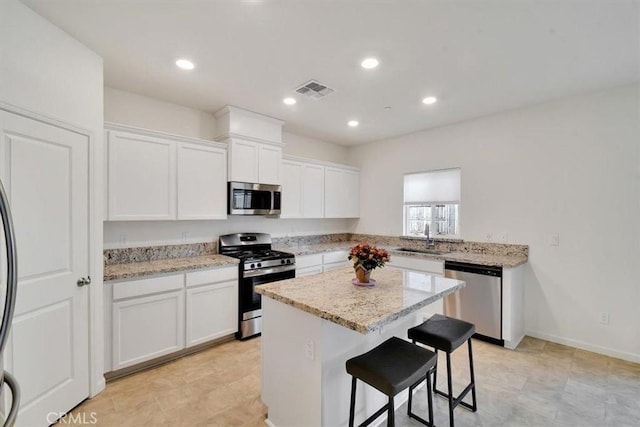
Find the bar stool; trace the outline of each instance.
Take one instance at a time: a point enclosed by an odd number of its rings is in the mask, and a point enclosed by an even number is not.
[[[475,325],[461,320],[436,314],[420,325],[409,329],[408,336],[414,344],[417,342],[434,348],[437,356],[438,350],[446,352],[448,393],[443,392],[437,389],[437,359],[434,371],[434,392],[448,399],[449,409],[450,426],[454,427],[454,417],[453,412],[454,408],[460,405],[474,412],[478,411],[477,406],[472,348],[471,338],[475,331]],[[466,340],[468,343],[470,382],[457,397],[453,398],[451,363],[451,353],[461,346]],[[470,390],[472,394],[472,405],[462,401]]]
[[[346,371],[352,376],[349,427],[353,427],[355,413],[356,383],[358,378],[388,396],[388,403],[364,421],[359,427],[367,426],[386,411],[388,412],[387,425],[391,427],[395,426],[394,401],[394,396],[408,387],[409,388],[408,415],[425,425],[433,427],[433,414],[431,384],[430,375],[437,361],[437,355],[433,352],[396,337],[392,337],[368,352],[350,359],[346,363]],[[426,379],[427,383],[428,415],[429,421],[425,420],[411,412],[413,389]]]

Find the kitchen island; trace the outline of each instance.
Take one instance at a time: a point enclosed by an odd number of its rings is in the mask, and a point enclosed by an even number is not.
[[[262,398],[268,409],[268,424],[275,427],[298,426],[343,426],[348,424],[350,377],[345,370],[345,360],[369,350],[394,335],[406,339],[407,329],[422,322],[424,309],[430,304],[463,287],[464,282],[418,272],[387,268],[376,270],[372,276],[378,282],[372,287],[352,286],[353,269],[346,268],[312,276],[285,280],[255,287],[262,296],[263,321],[262,344]],[[359,385],[357,397],[356,422],[361,422],[385,403],[386,397],[371,387]],[[396,398],[396,406],[400,406],[406,399],[406,391]]]

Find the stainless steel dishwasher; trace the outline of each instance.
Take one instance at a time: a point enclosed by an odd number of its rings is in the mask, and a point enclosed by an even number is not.
[[[505,345],[502,336],[502,268],[457,262],[445,261],[445,277],[465,281],[467,285],[460,290],[444,298],[444,315],[460,319],[475,324],[476,328],[476,333],[474,337],[499,345]]]

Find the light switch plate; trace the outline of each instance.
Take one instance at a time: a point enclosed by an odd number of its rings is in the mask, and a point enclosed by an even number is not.
[[[547,244],[551,246],[559,246],[559,235],[557,234],[551,234],[547,236]]]
[[[508,239],[508,233],[506,232],[502,232],[497,235],[496,241],[502,243],[507,243]]]

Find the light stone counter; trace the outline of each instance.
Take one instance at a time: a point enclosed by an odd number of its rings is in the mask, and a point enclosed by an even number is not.
[[[399,256],[448,261],[464,262],[473,264],[511,268],[521,265],[527,262],[528,258],[527,254],[521,253],[486,253],[466,251],[453,251],[440,254],[432,254],[428,253],[400,251],[398,246],[391,246],[381,242],[371,241],[371,243],[379,247],[387,249],[391,256]],[[278,245],[273,248],[275,249],[292,253],[298,256],[323,253],[341,250],[348,250],[359,242],[351,241],[345,242],[338,242],[298,245]],[[468,242],[467,245],[473,245]]]
[[[198,256],[179,258],[172,258],[159,260],[106,265],[104,267],[104,281],[117,280],[158,274],[202,269],[209,268],[213,268],[237,265],[240,260],[222,255],[205,255],[203,256]]]
[[[261,349],[262,359],[262,399],[268,409],[268,426],[311,426],[326,427],[347,426],[349,412],[349,394],[351,378],[345,371],[346,360],[371,349],[392,336],[407,338],[407,329],[421,323],[428,312],[432,303],[464,286],[463,282],[421,272],[397,269],[389,266],[374,271],[372,277],[378,282],[372,287],[359,287],[350,283],[355,274],[351,267],[311,276],[297,278],[256,286],[256,291],[262,294],[263,324]],[[372,387],[359,386],[355,412],[356,424],[360,424],[386,402],[386,397]],[[406,390],[394,397],[398,406],[409,397]]]
[[[317,275],[284,280],[255,287],[259,294],[289,305],[363,334],[372,332],[436,301],[464,286],[464,282],[418,272],[404,271],[388,267],[374,270],[372,277],[377,283],[371,287],[354,286],[351,282],[354,277],[354,270],[350,268],[341,269]]]

